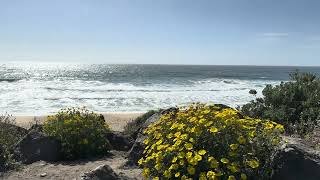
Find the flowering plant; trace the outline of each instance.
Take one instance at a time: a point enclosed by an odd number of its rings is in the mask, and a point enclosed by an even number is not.
[[[284,131],[283,126],[271,121],[265,121],[242,116],[238,111],[230,108],[222,108],[218,106],[196,103],[187,107],[179,108],[178,112],[173,112],[163,115],[160,120],[149,126],[145,131],[147,137],[144,141],[146,146],[144,152],[144,157],[140,159],[138,163],[144,167],[143,174],[145,178],[162,179],[226,179],[230,180],[237,179],[246,179],[251,176],[258,177],[262,177],[269,171],[270,157],[279,143],[280,139],[279,134]]]
[[[44,124],[44,131],[47,135],[52,136],[56,138],[61,141],[62,147],[62,154],[64,158],[69,159],[81,158],[105,153],[110,149],[110,145],[108,139],[107,141],[106,135],[110,130],[109,126],[105,122],[103,116],[89,111],[85,108],[68,108],[60,110],[56,115],[48,116],[48,117]]]

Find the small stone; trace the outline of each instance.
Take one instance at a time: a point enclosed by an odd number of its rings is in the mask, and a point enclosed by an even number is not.
[[[47,173],[44,173],[40,174],[40,177],[46,177],[47,175]]]

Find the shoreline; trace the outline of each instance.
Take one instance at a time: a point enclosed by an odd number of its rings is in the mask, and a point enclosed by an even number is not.
[[[146,112],[95,112],[103,115],[107,124],[108,124],[113,131],[123,131],[124,128],[127,123],[131,121],[145,113]],[[32,124],[39,123],[43,123],[49,115],[53,115],[54,114],[50,114],[46,115],[12,115],[13,118],[15,118],[16,125],[17,125],[24,128],[30,128]]]

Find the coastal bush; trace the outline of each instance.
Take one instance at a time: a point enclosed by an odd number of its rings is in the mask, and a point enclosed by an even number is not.
[[[20,128],[15,126],[15,118],[8,114],[3,114],[5,115],[0,115],[0,172],[16,167],[17,163],[15,161],[12,156],[11,150],[14,145],[24,134],[19,131]]]
[[[296,133],[303,135],[311,131],[317,126],[319,125],[320,117],[320,80],[314,74],[308,73],[302,73],[296,72],[290,75],[292,81],[288,82],[283,82],[279,85],[273,86],[267,85],[262,92],[263,96],[262,98],[258,98],[255,100],[241,107],[241,111],[245,114],[249,116],[258,118],[269,119],[284,125],[287,132],[291,134]]]
[[[126,126],[124,128],[124,134],[128,135],[134,138],[135,139],[137,135],[137,134],[141,127],[146,121],[146,120],[154,114],[158,112],[159,111],[153,110],[151,110],[138,117],[132,121],[126,124]]]
[[[44,124],[43,129],[46,134],[54,137],[61,141],[62,147],[62,154],[64,158],[69,159],[82,158],[89,157],[95,155],[101,155],[107,152],[110,148],[109,142],[106,137],[106,134],[110,131],[109,127],[105,122],[103,116],[89,111],[85,108],[69,108],[60,110],[57,114],[52,116],[48,116],[48,117]]]
[[[284,131],[283,126],[274,122],[251,118],[242,116],[238,111],[230,108],[222,108],[219,106],[200,104],[196,103],[187,107],[181,108],[176,112],[169,113],[162,116],[160,120],[149,126],[145,131],[147,137],[144,141],[146,146],[144,152],[144,157],[140,159],[138,163],[143,167],[143,174],[146,178],[161,179],[228,179],[228,180],[254,178],[259,179],[268,178],[271,172],[271,158],[280,141],[279,134]]]

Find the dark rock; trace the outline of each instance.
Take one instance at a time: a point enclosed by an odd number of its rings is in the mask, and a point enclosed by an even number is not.
[[[215,107],[219,107],[222,111],[222,109],[226,109],[230,108],[233,109],[231,107],[223,104],[214,104]]]
[[[43,125],[37,124],[33,124],[28,130],[28,132],[32,131],[43,132]]]
[[[60,158],[60,153],[61,145],[59,141],[52,137],[47,136],[41,132],[37,131],[36,128],[30,130],[28,134],[19,141],[16,145],[14,149],[14,155],[15,159],[24,163],[29,164],[40,160],[47,161],[58,161]]]
[[[170,112],[174,113],[178,112],[179,108],[175,107],[171,107],[171,108],[163,110],[160,112],[162,115],[169,113],[172,113]]]
[[[136,139],[133,145],[129,151],[128,154],[128,161],[127,165],[137,165],[138,160],[143,156],[143,153],[145,146],[143,142],[146,137],[143,133],[143,132],[147,127],[153,123],[154,123],[160,119],[162,115],[169,113],[174,113],[178,111],[178,108],[170,108],[154,114],[146,120],[146,121],[142,126],[140,129]]]
[[[81,176],[81,179],[84,180],[120,180],[121,178],[114,172],[110,166],[106,165],[101,165],[95,169],[89,172],[88,172]]]
[[[298,138],[293,138],[285,137],[284,139],[288,142],[282,146],[280,150],[277,154],[274,160],[275,168],[274,166],[275,171],[272,177],[272,180],[299,180],[303,179],[308,180],[320,180],[320,152],[315,150],[307,145],[303,143],[303,140]]]
[[[151,124],[159,120],[162,115],[161,113],[155,113],[149,118],[147,120],[142,126],[135,141],[133,145],[128,153],[128,165],[137,165],[138,160],[143,156],[143,153],[145,146],[143,142],[146,137],[143,133],[144,130]]]
[[[123,135],[123,134],[119,132],[114,132],[114,131],[107,134],[107,138],[111,145],[114,150],[123,151],[128,151],[132,146],[134,141],[133,140],[130,136],[126,135]]]
[[[21,127],[17,126],[13,124],[6,123],[0,122],[0,126],[2,130],[4,130],[9,133],[10,133],[11,138],[18,139],[19,139],[25,136],[28,132],[28,130]]]

